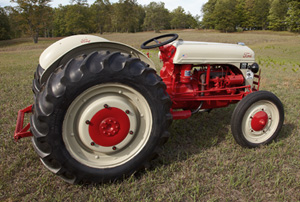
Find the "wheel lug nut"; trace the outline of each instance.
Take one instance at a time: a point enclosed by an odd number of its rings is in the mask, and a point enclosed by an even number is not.
[[[96,144],[93,142],[91,142],[91,146],[94,146]]]
[[[135,132],[131,131],[128,133],[132,135],[132,134]]]
[[[114,150],[118,149],[114,146],[111,148]]]
[[[88,120],[87,119],[85,123],[88,125],[92,123]]]
[[[108,108],[109,106],[106,104],[104,104],[104,108]]]
[[[126,110],[125,113],[128,114],[131,112],[128,110]]]

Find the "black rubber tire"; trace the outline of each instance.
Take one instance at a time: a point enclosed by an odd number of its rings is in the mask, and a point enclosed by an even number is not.
[[[131,58],[131,56],[125,56],[119,53],[111,53],[102,51],[92,53],[87,56],[83,55],[72,59],[63,67],[56,70],[49,78],[44,86],[40,91],[36,90],[36,97],[34,105],[34,111],[31,117],[31,130],[34,135],[32,141],[35,149],[44,165],[51,171],[56,174],[69,183],[95,183],[113,181],[130,175],[148,166],[149,161],[156,157],[160,148],[167,140],[169,136],[168,128],[172,122],[172,116],[170,113],[171,102],[170,98],[165,91],[165,85],[155,71],[143,62],[136,58]],[[79,162],[72,156],[67,148],[62,135],[62,128],[68,108],[79,95],[94,86],[112,82],[117,83],[134,89],[144,96],[150,106],[152,115],[151,135],[139,153],[126,163],[115,167],[105,168],[94,168]]]
[[[34,77],[32,86],[32,90],[34,94],[34,95],[40,92],[41,86],[40,79],[42,74],[44,70],[40,65],[38,65],[35,74],[34,72]]]
[[[238,144],[244,147],[252,148],[271,143],[271,142],[277,138],[282,127],[284,120],[284,109],[282,104],[280,100],[273,93],[266,91],[258,91],[252,93],[248,95],[239,102],[236,107],[232,115],[231,122],[231,127],[232,133],[234,138]],[[256,131],[251,128],[251,121],[253,117],[250,113],[254,114],[258,111],[253,107],[265,109],[268,116],[268,120],[266,126],[260,131]],[[247,127],[251,132],[245,132]],[[254,110],[251,112],[252,108]]]

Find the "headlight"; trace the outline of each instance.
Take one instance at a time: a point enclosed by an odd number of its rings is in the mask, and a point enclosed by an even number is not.
[[[259,65],[256,63],[254,63],[248,67],[253,73],[257,73],[259,70]]]

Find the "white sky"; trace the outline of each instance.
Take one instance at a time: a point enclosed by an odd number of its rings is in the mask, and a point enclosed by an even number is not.
[[[137,0],[138,3],[142,5],[148,5],[151,1],[160,2],[164,2],[167,9],[171,11],[178,7],[179,6],[183,7],[186,12],[190,12],[193,16],[198,15],[202,15],[201,10],[202,6],[209,0]],[[70,4],[70,0],[51,0],[53,1],[49,4],[53,7],[57,7],[60,4],[65,5]],[[0,0],[0,5],[1,7],[8,6],[15,6],[16,4],[11,3],[10,0]],[[88,0],[89,5],[90,4],[92,4],[96,1],[94,0]],[[111,3],[114,3],[120,1],[118,0],[110,0]]]

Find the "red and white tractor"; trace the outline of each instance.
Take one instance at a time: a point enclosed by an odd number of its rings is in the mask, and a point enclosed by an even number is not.
[[[50,46],[41,54],[33,82],[34,104],[24,109],[19,111],[16,129],[14,136],[15,140],[32,135],[32,143],[43,164],[51,171],[70,183],[91,182],[106,182],[122,178],[146,167],[149,162],[156,157],[159,149],[165,143],[169,136],[168,128],[174,119],[186,119],[196,113],[208,111],[215,108],[225,107],[231,104],[239,102],[232,115],[231,126],[233,136],[237,143],[244,147],[255,147],[272,142],[278,135],[283,124],[284,118],[284,110],[281,101],[271,92],[259,91],[260,80],[259,67],[254,58],[254,52],[242,43],[235,44],[196,42],[177,40],[178,34],[168,34],[153,38],[143,43],[141,49],[147,49],[159,47],[159,56],[163,62],[163,66],[160,71],[160,76],[156,74],[154,64],[146,55],[134,48],[121,43],[109,41],[100,37],[88,35],[80,35],[68,37],[58,41]],[[23,128],[24,114],[32,111],[30,118],[30,123]]]

